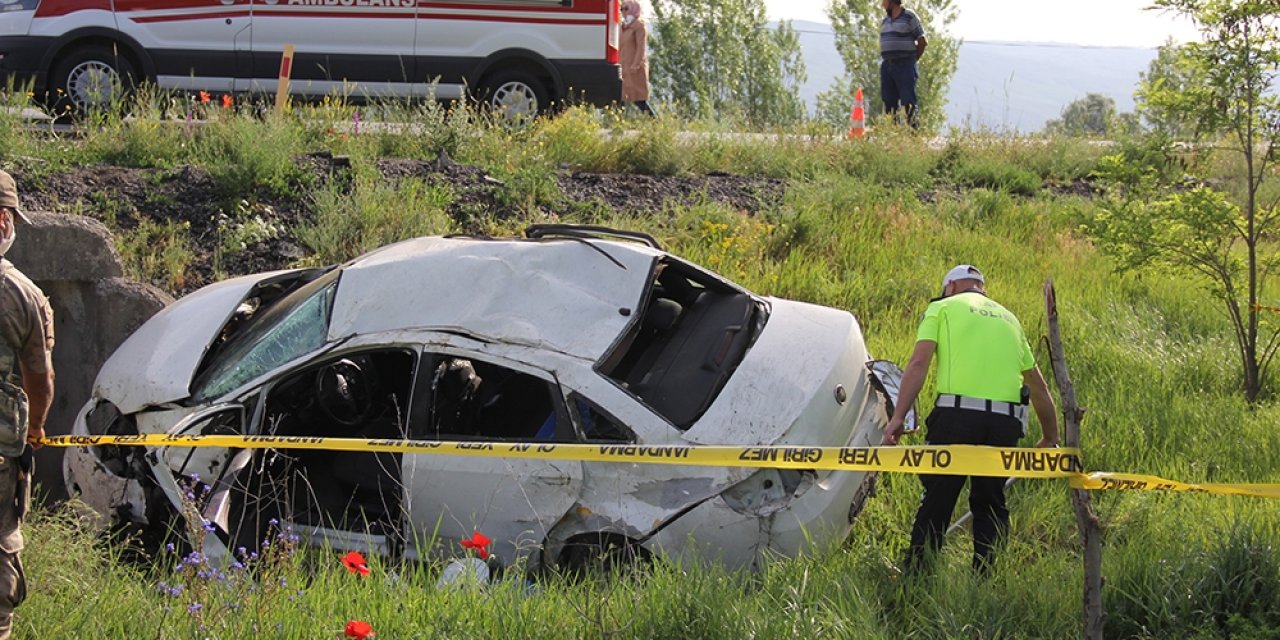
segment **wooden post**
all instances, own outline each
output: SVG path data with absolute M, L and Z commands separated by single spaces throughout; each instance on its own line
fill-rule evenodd
M 280 68 L 278 76 L 278 85 L 275 100 L 275 114 L 278 118 L 283 115 L 284 109 L 289 93 L 290 78 L 294 54 L 294 44 L 285 44 L 282 56 Z
M 1084 548 L 1084 590 L 1083 594 L 1084 616 L 1084 637 L 1090 640 L 1103 640 L 1102 576 L 1101 571 L 1102 553 L 1101 540 L 1102 534 L 1100 522 L 1092 510 L 1089 492 L 1082 489 L 1071 489 L 1072 499 Z M 1051 277 L 1045 282 L 1044 291 L 1049 333 L 1048 339 L 1053 373 L 1062 401 L 1062 409 L 1064 417 L 1064 444 L 1068 447 L 1080 447 L 1080 426 L 1085 410 L 1077 405 L 1074 389 L 1070 379 L 1059 328 L 1055 292 Z

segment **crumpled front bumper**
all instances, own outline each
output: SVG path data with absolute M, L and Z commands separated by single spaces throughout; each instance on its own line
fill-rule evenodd
M 108 514 L 116 520 L 148 524 L 147 489 L 141 480 L 134 477 L 128 460 L 122 455 L 118 457 L 109 456 L 107 448 L 91 447 L 73 447 L 66 451 L 63 464 L 64 479 L 69 492 L 80 499 L 101 514 Z M 88 413 L 96 404 L 96 400 L 91 400 L 77 415 L 71 431 L 72 436 L 90 436 L 87 424 Z M 110 451 L 114 452 L 122 449 L 117 447 Z

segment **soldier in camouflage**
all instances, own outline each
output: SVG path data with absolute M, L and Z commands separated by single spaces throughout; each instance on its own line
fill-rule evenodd
M 3 256 L 13 244 L 18 222 L 30 223 L 20 209 L 15 182 L 9 173 L 0 170 L 0 640 L 7 640 L 11 634 L 14 608 L 26 597 L 26 584 L 19 555 L 24 543 L 20 527 L 30 496 L 31 450 L 39 447 L 44 434 L 44 425 L 53 397 L 53 371 L 51 353 L 54 343 L 52 310 L 43 292 Z

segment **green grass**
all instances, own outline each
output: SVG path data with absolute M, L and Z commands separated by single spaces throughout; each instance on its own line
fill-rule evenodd
M 500 219 L 475 210 L 467 221 L 494 234 L 514 234 L 528 222 L 549 219 L 611 225 L 653 233 L 675 253 L 716 270 L 758 292 L 843 308 L 857 315 L 873 355 L 903 363 L 911 351 L 917 322 L 947 267 L 964 262 L 982 266 L 992 295 L 1020 315 L 1040 363 L 1047 360 L 1041 284 L 1055 278 L 1069 362 L 1086 415 L 1083 439 L 1089 469 L 1156 474 L 1188 481 L 1280 482 L 1280 408 L 1272 400 L 1250 407 L 1240 398 L 1239 369 L 1226 320 L 1206 294 L 1186 281 L 1156 274 L 1122 275 L 1077 232 L 1097 203 L 1049 189 L 1089 178 L 1106 150 L 1082 141 L 955 136 L 941 149 L 898 131 L 851 143 L 807 129 L 783 138 L 733 136 L 712 127 L 690 136 L 682 123 L 665 117 L 626 133 L 617 114 L 576 109 L 516 131 L 498 127 L 466 109 L 435 105 L 361 107 L 363 132 L 355 132 L 357 107 L 331 102 L 295 109 L 282 121 L 222 113 L 202 127 L 104 119 L 82 139 L 53 138 L 0 124 L 0 165 L 22 167 L 41 180 L 68 166 L 108 162 L 144 167 L 197 163 L 213 173 L 230 200 L 224 251 L 270 231 L 255 223 L 254 194 L 282 194 L 306 203 L 311 214 L 290 228 L 309 252 L 303 264 L 333 263 L 396 239 L 458 230 L 449 210 L 460 194 L 423 180 L 384 181 L 372 166 L 383 155 L 431 160 L 441 150 L 504 181 L 500 200 L 519 215 Z M 202 595 L 202 612 L 187 613 L 193 601 L 160 593 L 158 582 L 172 583 L 178 558 L 164 556 L 151 566 L 125 563 L 88 528 L 61 511 L 39 510 L 27 527 L 31 596 L 19 611 L 18 630 L 27 637 L 338 637 L 348 618 L 368 620 L 381 637 L 1024 638 L 1080 636 L 1081 554 L 1065 482 L 1019 481 L 1010 491 L 1014 532 L 994 577 L 984 582 L 968 572 L 968 534 L 949 539 L 937 576 L 908 580 L 896 572 L 920 489 L 914 476 L 889 476 L 841 546 L 771 563 L 757 574 L 667 565 L 609 583 L 546 580 L 532 589 L 515 579 L 481 590 L 436 590 L 440 563 L 403 566 L 372 558 L 374 574 L 362 580 L 343 571 L 334 554 L 320 551 L 281 559 L 272 577 L 289 585 L 260 581 Z M 1092 495 L 1105 530 L 1107 638 L 1275 638 L 1280 627 L 1280 512 L 1273 501 L 1237 497 L 1113 492 Z M 714 202 L 664 208 L 645 216 L 617 214 L 595 203 L 569 203 L 554 181 L 557 170 L 698 174 L 717 170 L 787 179 L 785 198 L 754 216 Z M 177 225 L 141 225 L 124 242 L 133 273 L 173 284 L 188 240 Z M 293 160 L 318 150 L 351 157 L 351 179 L 310 185 Z M 399 132 L 369 130 L 366 123 L 379 108 L 392 120 L 421 124 Z
M 352 189 L 346 192 L 335 180 L 314 195 L 315 218 L 312 222 L 302 224 L 295 229 L 298 239 L 313 253 L 308 261 L 318 264 L 328 264 L 345 260 L 380 246 L 405 238 L 452 233 L 457 227 L 445 212 L 453 197 L 447 187 L 429 184 L 420 180 L 409 180 L 388 184 L 371 169 L 358 169 Z

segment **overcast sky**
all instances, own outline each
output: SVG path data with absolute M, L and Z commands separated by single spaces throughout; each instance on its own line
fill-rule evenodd
M 1151 0 L 955 0 L 960 15 L 952 27 L 953 34 L 970 41 L 1013 41 L 1069 43 L 1096 46 L 1154 47 L 1162 44 L 1171 36 L 1180 43 L 1195 38 L 1196 32 L 1190 22 L 1163 12 L 1144 9 Z M 829 22 L 824 11 L 828 0 L 765 0 L 772 19 L 789 19 Z M 905 0 L 904 5 L 910 8 L 912 0 Z M 880 0 L 866 0 L 879 5 Z

